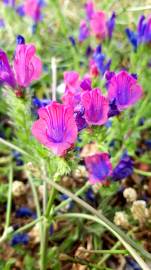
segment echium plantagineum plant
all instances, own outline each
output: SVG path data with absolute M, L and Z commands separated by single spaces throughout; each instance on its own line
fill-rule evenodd
M 97 85 L 93 86 L 94 84 L 91 68 L 82 78 L 76 70 L 66 71 L 63 73 L 65 89 L 61 101 L 55 100 L 56 87 L 53 87 L 53 99 L 45 101 L 35 98 L 29 88 L 32 83 L 40 79 L 42 72 L 42 61 L 36 54 L 36 49 L 34 45 L 26 43 L 24 37 L 20 36 L 17 39 L 17 45 L 14 53 L 13 66 L 9 62 L 7 55 L 1 48 L 0 53 L 0 83 L 4 89 L 3 98 L 7 105 L 9 115 L 14 124 L 16 137 L 14 145 L 0 138 L 0 142 L 18 151 L 22 154 L 27 170 L 26 174 L 32 189 L 37 212 L 37 216 L 34 221 L 15 231 L 10 225 L 11 200 L 11 196 L 8 197 L 8 204 L 6 216 L 6 225 L 2 236 L 0 242 L 6 241 L 11 235 L 12 239 L 11 245 L 15 245 L 19 243 L 27 245 L 30 237 L 24 232 L 37 223 L 39 225 L 40 239 L 40 270 L 46 270 L 47 266 L 48 234 L 54 220 L 62 218 L 58 211 L 61 207 L 69 204 L 73 200 L 92 215 L 81 213 L 68 213 L 66 217 L 89 219 L 102 225 L 117 237 L 118 239 L 144 270 L 150 270 L 142 257 L 149 259 L 150 255 L 134 242 L 123 232 L 108 220 L 105 216 L 79 197 L 81 194 L 93 185 L 97 184 L 101 186 L 107 182 L 120 180 L 132 174 L 134 165 L 133 160 L 126 151 L 119 161 L 113 162 L 114 158 L 108 149 L 103 150 L 98 146 L 88 153 L 84 155 L 84 162 L 88 173 L 89 181 L 75 194 L 65 188 L 60 184 L 62 176 L 70 172 L 73 167 L 80 163 L 81 159 L 79 147 L 79 143 L 83 134 L 88 133 L 93 142 L 96 133 L 101 136 L 105 129 L 108 131 L 107 125 L 110 120 L 116 118 L 118 122 L 126 110 L 134 107 L 143 97 L 143 90 L 138 80 L 136 75 L 132 74 L 125 70 L 115 71 L 109 71 L 111 62 L 104 63 L 105 57 L 102 53 L 102 47 L 99 45 L 94 51 L 93 59 L 95 62 L 97 72 L 101 72 L 106 79 L 106 89 L 100 89 Z M 93 3 L 89 1 L 85 6 L 87 18 L 88 30 L 81 27 L 80 32 L 86 37 L 91 33 L 101 40 L 101 41 L 107 37 L 111 38 L 115 23 L 115 13 L 108 21 L 104 12 L 95 10 Z M 35 176 L 33 171 L 27 168 L 34 167 L 40 172 L 40 177 L 43 182 L 44 189 L 43 194 L 43 210 L 39 203 L 35 181 Z M 57 191 L 65 194 L 66 200 L 56 206 L 55 201 Z M 17 211 L 18 216 L 36 216 L 26 208 L 22 208 Z M 32 114 L 32 109 L 33 103 L 38 104 L 36 114 Z M 10 193 L 11 195 L 12 177 L 12 167 L 10 170 Z M 51 184 L 51 189 L 49 193 L 47 184 Z M 55 80 L 55 74 L 52 73 L 52 80 Z M 110 131 L 115 128 L 111 126 Z M 53 72 L 57 71 L 52 67 Z M 82 148 L 86 147 L 83 143 Z

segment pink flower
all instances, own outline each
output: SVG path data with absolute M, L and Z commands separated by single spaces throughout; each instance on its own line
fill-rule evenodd
M 75 94 L 69 91 L 70 92 L 66 92 L 62 97 L 62 101 L 64 105 L 67 105 L 73 108 L 73 109 L 80 103 L 81 97 L 81 93 L 79 92 L 75 93 Z
M 88 171 L 89 175 L 89 180 L 91 184 L 95 184 L 99 182 L 102 182 L 107 179 L 106 178 L 110 176 L 112 172 L 112 165 L 110 161 L 110 159 L 108 153 L 101 153 L 99 152 L 94 155 L 86 157 L 85 160 L 86 167 Z
M 38 22 L 41 18 L 41 6 L 39 2 L 41 1 L 37 0 L 26 0 L 24 6 L 24 10 L 25 14 L 32 18 L 35 22 Z
M 81 96 L 81 103 L 85 110 L 85 116 L 86 122 L 90 125 L 102 125 L 107 122 L 108 118 L 109 105 L 106 97 L 102 95 L 101 90 L 97 88 L 91 91 L 85 91 Z
M 85 3 L 85 8 L 86 16 L 88 20 L 91 20 L 92 17 L 94 12 L 94 5 L 93 1 L 89 0 L 91 1 L 87 1 L 86 5 Z
M 108 92 L 108 96 L 111 103 L 114 99 L 118 110 L 120 110 L 121 111 L 131 106 L 137 102 L 142 96 L 143 92 L 142 87 L 138 84 L 137 79 L 132 76 L 133 75 L 128 74 L 128 72 L 124 71 L 120 71 L 120 72 L 112 76 L 110 80 L 109 79 Z
M 90 36 L 90 33 L 89 28 L 86 21 L 84 20 L 83 19 L 80 23 L 79 33 L 79 37 L 78 38 L 79 42 L 81 42 L 81 43 L 85 40 Z
M 100 39 L 104 39 L 107 35 L 108 34 L 107 25 L 107 21 L 106 14 L 102 11 L 96 11 L 98 12 L 94 12 L 92 17 L 90 21 L 90 27 L 92 32 L 96 37 Z
M 67 151 L 68 149 L 72 147 L 72 146 L 76 140 L 77 136 L 77 128 L 75 120 L 74 121 L 73 111 L 70 107 L 60 104 L 56 102 L 52 102 L 51 104 L 39 109 L 38 112 L 40 118 L 36 121 L 35 122 L 32 127 L 32 133 L 38 141 L 53 151 L 53 153 L 59 156 L 63 156 Z
M 35 80 L 39 79 L 40 76 L 42 71 L 42 63 L 40 59 L 35 55 L 36 51 L 36 49 L 34 45 L 28 44 L 19 44 L 21 45 L 17 45 L 14 61 L 14 68 L 16 75 L 16 80 L 19 86 L 24 87 L 25 87 L 29 86 L 32 81 Z
M 66 86 L 66 91 L 71 91 L 69 92 L 75 93 L 78 88 L 79 88 L 80 84 L 80 77 L 78 72 L 74 71 L 68 71 L 64 72 L 64 82 Z
M 90 59 L 89 63 L 89 67 L 90 77 L 93 77 L 91 78 L 96 77 L 99 75 L 99 71 L 97 67 L 96 63 L 94 59 Z

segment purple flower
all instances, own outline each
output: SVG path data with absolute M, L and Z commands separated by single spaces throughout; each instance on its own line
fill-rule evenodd
M 70 41 L 72 46 L 75 47 L 76 46 L 76 42 L 73 36 L 69 36 L 69 41 Z
M 89 180 L 91 184 L 95 184 L 98 182 L 102 182 L 107 179 L 106 178 L 110 176 L 112 172 L 112 166 L 109 157 L 108 153 L 101 153 L 99 152 L 94 155 L 86 157 L 85 160 L 86 167 L 88 171 L 89 175 Z
M 38 108 L 44 107 L 51 103 L 52 101 L 48 99 L 43 99 L 41 100 L 36 97 L 35 96 L 32 100 L 32 104 L 37 108 L 40 109 Z
M 16 7 L 16 11 L 18 15 L 22 17 L 23 16 L 25 16 L 24 7 L 24 5 L 20 5 Z
M 93 52 L 92 48 L 90 47 L 92 46 L 89 46 L 86 48 L 86 52 L 85 53 L 86 57 L 90 57 Z
M 94 202 L 96 198 L 95 199 L 95 195 L 92 188 L 91 187 L 86 191 L 85 196 L 86 194 L 86 199 L 89 201 Z
M 93 58 L 96 64 L 97 68 L 102 75 L 103 76 L 107 70 L 108 72 L 109 68 L 110 70 L 111 60 L 110 58 L 107 62 L 106 59 L 106 58 L 105 54 L 102 53 L 102 49 L 101 45 L 98 45 L 94 53 Z
M 21 153 L 15 150 L 13 150 L 12 153 L 13 158 L 15 161 L 17 166 L 22 166 L 24 163 L 22 159 L 22 157 Z
M 74 115 L 75 119 L 78 129 L 78 131 L 80 131 L 87 127 L 88 126 L 85 119 L 84 114 L 84 108 L 82 106 L 78 105 L 78 107 L 77 105 L 74 111 Z
M 90 0 L 91 1 L 87 1 L 87 3 L 85 5 L 85 10 L 87 19 L 89 22 L 92 18 L 94 11 L 94 3 Z
M 136 33 L 131 30 L 128 27 L 125 31 L 130 42 L 134 48 L 135 52 L 136 51 L 139 44 L 142 43 L 150 43 L 151 41 L 151 16 L 150 16 L 146 19 L 144 15 L 142 15 L 139 20 L 137 28 L 137 32 Z
M 18 209 L 17 209 L 16 213 L 16 217 L 18 218 L 31 217 L 35 217 L 35 213 L 32 213 L 34 212 L 30 209 L 26 207 L 22 207 Z
M 145 16 L 141 16 L 139 20 L 137 29 L 138 33 L 138 42 L 140 43 L 142 42 L 147 43 L 151 42 L 151 16 L 149 16 L 146 20 L 145 22 Z
M 83 20 L 82 22 L 81 20 L 79 32 L 79 37 L 78 38 L 79 42 L 82 42 L 89 37 L 90 33 L 90 31 L 85 20 Z
M 81 81 L 80 86 L 82 89 L 82 90 L 87 91 L 89 91 L 93 88 L 91 86 L 92 82 L 90 78 L 85 78 Z
M 19 245 L 17 244 L 27 245 L 29 242 L 29 238 L 28 234 L 24 233 L 17 233 L 19 234 L 15 234 L 12 239 L 11 241 L 11 245 L 14 246 Z
M 120 112 L 117 107 L 116 103 L 116 99 L 112 100 L 109 104 L 109 109 L 108 116 L 109 118 L 115 116 L 119 115 L 120 113 Z
M 25 44 L 25 38 L 23 36 L 19 35 L 18 35 L 16 39 L 16 41 L 17 45 L 21 44 Z
M 113 180 L 121 180 L 129 176 L 133 173 L 133 165 L 134 165 L 133 161 L 129 155 L 125 152 L 122 157 L 118 164 L 113 170 L 112 176 Z
M 108 119 L 108 114 L 109 108 L 108 101 L 106 97 L 102 95 L 101 90 L 97 88 L 90 91 L 84 91 L 81 96 L 81 105 L 84 107 L 85 111 L 85 118 L 86 122 L 90 125 L 103 125 Z
M 37 121 L 35 121 L 32 127 L 32 133 L 35 138 L 42 144 L 46 146 L 47 148 L 52 150 L 54 154 L 59 155 L 57 156 L 62 156 L 66 154 L 67 150 L 73 146 L 76 140 L 77 136 L 77 128 L 75 120 L 73 115 L 73 111 L 71 107 L 60 104 L 56 102 L 52 102 L 52 103 L 48 105 L 45 107 L 43 107 L 38 110 L 39 118 Z
M 9 5 L 13 7 L 15 6 L 15 0 L 3 0 L 4 4 Z
M 6 83 L 8 85 L 13 88 L 15 88 L 16 84 L 16 83 L 15 79 L 14 74 L 9 63 L 6 53 L 1 49 L 0 50 L 0 84 Z
M 136 51 L 138 46 L 138 41 L 137 34 L 128 28 L 127 29 L 126 27 L 125 32 L 127 36 L 129 41 L 133 47 L 134 49 L 134 51 Z
M 141 99 L 143 92 L 142 87 L 140 86 L 135 78 L 127 72 L 125 71 L 120 71 L 120 72 L 114 75 L 109 82 L 108 89 L 108 97 L 110 102 L 116 101 L 116 105 L 118 110 L 121 111 L 133 105 L 140 99 Z
M 107 21 L 108 35 L 111 40 L 112 36 L 115 26 L 115 22 L 116 16 L 115 12 L 113 12 L 109 20 Z

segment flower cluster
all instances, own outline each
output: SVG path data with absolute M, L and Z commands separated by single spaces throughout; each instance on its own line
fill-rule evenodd
M 27 0 L 23 1 L 23 4 L 17 5 L 16 1 L 14 0 L 3 0 L 4 4 L 11 7 L 16 11 L 19 16 L 25 16 L 31 17 L 35 24 L 37 24 L 42 18 L 42 8 L 44 4 L 44 0 Z
M 80 25 L 79 36 L 79 42 L 82 42 L 90 36 L 90 34 L 101 40 L 105 39 L 106 37 L 111 38 L 112 38 L 112 34 L 115 26 L 115 19 L 116 17 L 114 12 L 108 20 L 107 17 L 104 11 L 100 10 L 97 10 L 92 1 L 90 0 L 85 5 L 85 7 L 86 19 L 81 21 Z
M 24 38 L 20 36 L 18 36 L 17 41 L 18 39 L 18 43 L 16 48 L 14 57 L 13 68 L 11 66 L 7 57 L 6 53 L 1 49 L 0 50 L 0 84 L 3 84 L 8 86 L 16 90 L 17 89 L 21 89 L 27 87 L 31 84 L 32 81 L 39 79 L 40 76 L 42 71 L 42 63 L 40 59 L 36 54 L 36 49 L 34 45 L 30 44 L 25 44 Z
M 100 73 L 103 76 L 106 72 L 110 70 L 111 60 L 112 59 L 106 60 L 106 56 L 102 51 L 102 46 L 100 45 L 98 45 L 94 51 L 93 55 L 89 62 L 89 72 L 91 77 L 97 77 Z
M 60 156 L 64 156 L 68 150 L 72 148 L 77 138 L 78 134 L 82 129 L 93 126 L 101 126 L 107 123 L 109 117 L 119 114 L 122 111 L 133 105 L 141 98 L 143 91 L 137 80 L 136 76 L 132 75 L 125 71 L 121 71 L 117 73 L 111 72 L 106 75 L 107 81 L 107 96 L 103 95 L 101 89 L 92 87 L 92 81 L 88 75 L 81 79 L 79 74 L 74 71 L 66 71 L 64 75 L 65 92 L 62 98 L 63 104 L 52 101 L 47 105 L 42 107 L 38 110 L 39 118 L 32 126 L 32 133 L 38 141 L 53 151 L 53 153 Z M 104 180 L 108 177 L 112 176 L 113 179 L 120 180 L 129 175 L 133 172 L 133 163 L 128 155 L 123 156 L 118 165 L 113 171 L 110 158 L 108 153 L 97 152 L 92 155 L 85 157 L 85 162 L 89 175 L 90 182 L 93 184 Z
M 147 18 L 146 19 L 144 15 L 142 15 L 139 20 L 137 27 L 137 31 L 135 32 L 128 28 L 127 27 L 125 31 L 127 36 L 135 51 L 136 51 L 138 46 L 142 43 L 149 44 L 151 41 L 151 16 L 150 16 Z

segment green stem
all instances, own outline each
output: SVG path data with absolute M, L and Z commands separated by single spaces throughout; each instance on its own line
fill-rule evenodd
M 7 205 L 6 218 L 5 227 L 5 231 L 6 231 L 10 224 L 11 209 L 12 207 L 12 191 L 13 175 L 13 169 L 11 165 L 10 169 L 9 178 L 9 185 L 8 196 Z
M 47 268 L 47 254 L 48 238 L 48 223 L 46 219 L 44 219 L 42 223 L 43 228 L 41 232 L 41 236 L 40 251 L 40 270 L 46 270 Z M 48 182 L 44 181 L 44 185 L 43 202 L 43 215 L 45 215 L 47 206 L 47 200 L 48 194 L 47 187 L 47 183 Z M 42 167 L 44 169 L 42 170 L 44 175 L 46 175 L 45 168 L 44 163 Z
M 54 208 L 54 213 L 55 213 L 60 210 L 60 209 L 64 207 L 72 201 L 72 199 L 71 198 L 67 198 L 69 199 L 65 200 L 59 204 L 59 205 Z M 84 185 L 84 186 L 75 193 L 76 196 L 79 196 L 80 195 L 87 190 L 89 186 L 90 186 L 88 182 Z
M 29 154 L 17 146 L 1 138 L 0 139 L 0 143 L 8 147 L 17 151 L 26 156 L 31 156 Z
M 103 267 L 103 268 L 94 264 L 93 264 L 88 261 L 78 257 L 74 257 L 74 258 L 68 255 L 64 254 L 61 255 L 62 261 L 67 261 L 72 262 L 78 264 L 85 265 L 90 269 L 106 270 L 112 270 L 111 268 L 107 268 Z
M 137 169 L 134 169 L 134 172 L 141 175 L 146 176 L 151 176 L 151 172 L 148 172 Z
M 126 250 L 118 250 L 114 249 L 108 250 L 92 250 L 82 249 L 81 252 L 91 253 L 94 254 L 94 253 L 97 254 L 112 254 L 110 255 L 118 254 L 122 254 L 127 255 L 130 253 Z M 120 244 L 121 246 L 121 243 Z
M 50 214 L 53 202 L 55 197 L 56 191 L 57 190 L 53 187 L 52 186 L 49 198 L 47 205 L 46 211 L 45 214 L 46 218 L 48 218 Z
M 41 217 L 23 226 L 16 230 L 13 234 L 16 234 L 26 231 L 31 228 L 38 223 L 42 221 L 44 217 L 42 215 Z
M 33 179 L 29 173 L 27 171 L 26 175 L 27 173 L 27 177 L 29 181 L 29 185 L 30 184 L 33 196 L 35 205 L 36 206 L 36 210 L 38 218 L 38 220 L 41 216 L 41 211 L 39 201 L 37 192 L 34 184 Z
M 82 218 L 86 219 L 91 220 L 100 224 L 105 227 L 109 230 L 116 236 L 129 252 L 137 262 L 142 268 L 144 270 L 150 270 L 146 263 L 143 260 L 129 244 L 112 229 L 112 227 L 110 227 L 102 221 L 102 218 L 100 219 L 98 214 L 98 218 L 97 216 L 92 216 L 87 214 L 73 213 L 66 214 L 62 215 L 62 217 L 75 218 Z M 96 215 L 95 211 L 94 210 L 96 209 L 93 209 L 92 214 Z M 60 217 L 61 219 L 61 216 Z
M 143 267 L 143 270 L 149 270 L 148 266 L 146 264 L 142 259 L 136 252 L 135 249 L 139 251 L 145 258 L 146 256 L 148 260 L 149 259 L 151 258 L 149 253 L 142 249 L 139 245 L 135 244 L 133 240 L 126 236 L 124 232 L 123 232 L 111 222 L 103 215 L 91 206 L 63 187 L 49 179 L 46 179 L 47 181 L 59 191 L 62 193 L 64 193 L 70 197 L 79 204 L 90 212 L 95 216 L 96 216 L 101 224 L 116 236 L 119 240 L 126 248 L 133 257 L 138 263 L 139 265 Z M 135 248 L 134 250 L 132 247 L 132 246 Z
M 110 257 L 111 253 L 107 253 L 109 254 L 104 254 L 106 255 L 102 257 L 100 261 L 99 259 L 98 265 L 101 265 Z M 113 247 L 112 247 L 110 251 L 112 252 L 113 251 L 117 251 L 115 250 L 121 246 L 121 242 L 119 240 L 118 243 L 117 241 Z

